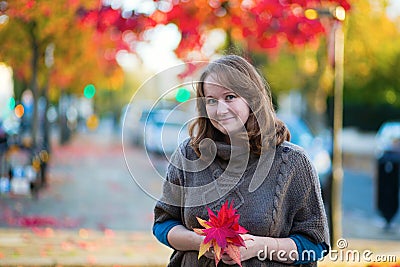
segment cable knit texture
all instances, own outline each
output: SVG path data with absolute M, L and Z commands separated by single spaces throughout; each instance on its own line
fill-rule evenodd
M 180 153 L 174 153 L 172 161 L 179 164 L 170 164 L 167 173 L 167 180 L 171 183 L 164 183 L 162 199 L 156 203 L 154 212 L 155 216 L 155 222 L 161 222 L 170 219 L 179 219 L 187 229 L 201 228 L 195 216 L 208 220 L 206 205 L 216 212 L 225 201 L 234 202 L 234 206 L 240 215 L 239 223 L 248 230 L 251 235 L 283 238 L 293 234 L 301 234 L 315 243 L 324 242 L 329 245 L 329 236 L 326 217 L 318 178 L 315 170 L 303 149 L 286 141 L 276 148 L 271 168 L 262 174 L 264 179 L 260 186 L 254 191 L 249 192 L 249 186 L 257 168 L 263 167 L 263 162 L 259 162 L 259 157 L 252 155 L 245 157 L 248 161 L 238 161 L 242 154 L 233 153 L 227 144 L 217 143 L 217 152 L 216 159 L 205 169 L 198 171 L 185 171 L 184 164 L 185 159 L 194 162 L 198 157 L 186 140 L 180 147 Z M 198 251 L 173 251 L 168 267 L 188 266 L 186 267 L 206 266 L 215 267 L 215 262 L 203 256 L 197 259 Z M 261 261 L 255 257 L 242 263 L 242 267 L 273 266 L 289 266 L 286 264 L 267 260 Z M 232 153 L 236 155 L 235 163 L 241 164 L 243 172 L 239 173 L 230 170 L 237 170 L 238 166 L 229 167 L 229 157 Z M 220 261 L 217 267 L 229 266 Z M 171 185 L 184 185 L 185 189 Z M 312 262 L 309 266 L 314 266 L 317 264 Z M 173 205 L 168 203 L 179 203 L 179 205 Z M 201 187 L 205 185 L 213 185 L 208 187 Z

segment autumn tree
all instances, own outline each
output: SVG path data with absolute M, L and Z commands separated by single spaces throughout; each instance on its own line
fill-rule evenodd
M 345 124 L 354 124 L 365 130 L 376 130 L 384 120 L 394 119 L 400 115 L 397 111 L 400 106 L 400 79 L 398 73 L 400 66 L 400 15 L 396 18 L 389 18 L 387 12 L 387 1 L 355 1 L 352 16 L 348 19 L 346 44 L 345 57 L 345 83 L 344 94 L 345 108 L 349 108 L 350 113 L 345 114 Z
M 113 17 L 120 17 L 120 11 L 106 12 L 102 13 L 105 20 L 101 25 L 99 18 L 92 16 L 92 21 L 87 14 L 87 10 L 112 10 L 104 9 L 100 1 L 96 0 L 87 1 L 69 0 L 55 2 L 48 0 L 22 0 L 20 1 L 1 1 L 1 12 L 6 19 L 0 26 L 0 39 L 2 43 L 2 48 L 0 52 L 0 60 L 5 62 L 13 68 L 16 80 L 32 90 L 35 101 L 34 116 L 32 133 L 34 142 L 36 142 L 36 134 L 38 129 L 37 101 L 40 95 L 47 96 L 48 92 L 56 101 L 61 93 L 75 93 L 80 94 L 86 84 L 91 83 L 100 89 L 117 89 L 123 82 L 123 72 L 116 62 L 115 54 L 118 49 L 122 49 L 122 36 L 108 29 L 107 20 Z M 49 49 L 54 50 L 53 61 L 46 60 L 46 49 L 49 54 Z
M 144 39 L 143 35 L 148 28 L 152 28 L 156 25 L 155 21 L 145 14 L 133 11 L 127 12 L 117 8 L 103 5 L 99 8 L 93 8 L 81 9 L 79 12 L 79 25 L 84 29 L 95 30 L 91 33 L 93 36 L 93 45 L 85 47 L 87 53 L 91 53 L 96 46 L 98 49 L 99 55 L 93 57 L 104 57 L 108 62 L 108 64 L 103 64 L 103 69 L 102 71 L 105 89 L 98 93 L 102 99 L 98 99 L 98 109 L 111 109 L 114 116 L 119 114 L 122 104 L 125 104 L 127 98 L 131 97 L 131 91 L 127 97 L 122 91 L 127 85 L 131 77 L 126 77 L 121 68 L 117 68 L 109 63 L 117 63 L 116 59 L 119 52 L 128 52 L 136 54 L 136 44 L 140 42 Z M 117 70 L 119 75 L 112 75 Z M 129 16 L 125 14 L 122 13 L 129 13 Z M 117 99 L 118 96 L 123 99 Z M 96 60 L 91 61 L 96 63 Z

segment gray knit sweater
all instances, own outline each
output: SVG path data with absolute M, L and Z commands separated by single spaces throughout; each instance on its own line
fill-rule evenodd
M 229 145 L 222 143 L 217 143 L 217 157 L 208 167 L 204 168 L 194 151 L 186 140 L 180 147 L 168 169 L 166 178 L 169 183 L 164 183 L 162 199 L 155 206 L 155 222 L 162 222 L 169 219 L 181 220 L 184 226 L 189 229 L 202 228 L 197 221 L 196 216 L 208 220 L 207 206 L 216 212 L 225 201 L 234 202 L 234 207 L 240 215 L 239 223 L 253 235 L 283 238 L 293 234 L 301 234 L 316 243 L 324 242 L 329 245 L 329 236 L 325 211 L 321 196 L 320 184 L 315 170 L 305 152 L 299 147 L 286 141 L 276 148 L 275 155 L 271 157 L 270 163 L 259 161 L 260 157 L 250 155 L 244 162 L 240 154 L 236 154 L 236 163 L 240 162 L 243 168 L 235 173 L 235 168 L 227 167 L 232 151 Z M 174 251 L 170 260 L 169 267 L 185 266 L 189 267 L 204 266 L 215 266 L 215 262 L 203 256 L 198 260 L 198 251 Z M 241 263 L 243 267 L 272 266 L 288 266 L 285 264 L 267 260 L 261 261 L 255 257 Z M 251 180 L 255 178 L 255 173 L 262 178 L 262 183 L 255 190 L 251 190 Z M 188 167 L 186 159 L 197 165 L 197 172 L 192 163 Z M 220 261 L 218 267 L 229 266 Z M 263 172 L 255 172 L 256 168 L 260 171 L 260 165 Z M 315 266 L 316 262 L 309 265 Z

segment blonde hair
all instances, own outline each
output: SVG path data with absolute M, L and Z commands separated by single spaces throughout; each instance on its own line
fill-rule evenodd
M 214 140 L 223 140 L 225 135 L 214 127 L 207 115 L 204 99 L 204 81 L 210 75 L 226 88 L 233 91 L 246 100 L 250 107 L 250 114 L 245 126 L 247 133 L 251 152 L 260 156 L 262 149 L 268 147 L 266 144 L 278 146 L 286 140 L 290 141 L 290 132 L 282 121 L 277 118 L 273 105 L 271 97 L 270 88 L 268 84 L 257 71 L 254 66 L 242 57 L 235 55 L 228 55 L 210 63 L 204 70 L 196 87 L 197 100 L 197 110 L 199 115 L 190 126 L 189 131 L 191 138 L 191 145 L 199 157 L 200 155 L 200 142 L 206 138 Z

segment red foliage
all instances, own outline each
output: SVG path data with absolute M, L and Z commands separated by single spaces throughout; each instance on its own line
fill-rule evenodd
M 218 265 L 218 263 L 221 258 L 222 254 L 227 253 L 235 262 L 241 266 L 239 247 L 245 245 L 244 241 L 240 235 L 247 233 L 246 229 L 239 225 L 240 214 L 236 214 L 237 210 L 233 208 L 233 201 L 229 207 L 227 200 L 216 216 L 208 207 L 209 220 L 205 221 L 200 218 L 197 218 L 199 222 L 205 229 L 194 229 L 195 232 L 206 237 L 200 247 L 199 256 L 200 257 L 208 250 L 212 247 L 214 249 L 216 265 Z
M 285 41 L 294 46 L 303 45 L 319 37 L 325 31 L 319 20 L 309 20 L 305 18 L 304 11 L 309 8 L 317 8 L 323 6 L 335 6 L 340 5 L 346 10 L 350 10 L 350 3 L 346 0 L 262 0 L 251 2 L 246 2 L 238 0 L 228 1 L 216 0 L 212 1 L 198 0 L 190 1 L 173 1 L 173 7 L 168 11 L 164 12 L 165 16 L 160 15 L 163 11 L 157 10 L 155 13 L 159 19 L 158 22 L 166 24 L 169 23 L 176 23 L 182 34 L 182 39 L 176 51 L 179 57 L 184 58 L 193 50 L 200 50 L 204 41 L 203 37 L 208 30 L 214 28 L 222 28 L 226 30 L 230 30 L 234 29 L 242 34 L 240 36 L 236 35 L 231 38 L 240 43 L 245 43 L 246 47 L 257 50 L 268 52 L 273 52 L 282 45 Z
M 184 79 L 184 78 L 189 76 L 193 74 L 198 68 L 198 65 L 200 64 L 194 64 L 191 62 L 187 62 L 185 65 L 186 68 L 185 71 L 184 71 L 178 75 L 179 80 L 180 79 Z
M 58 222 L 55 218 L 48 216 L 24 216 L 26 217 L 21 217 L 19 221 L 19 225 L 23 227 L 34 227 L 55 226 L 59 223 Z
M 82 18 L 82 23 L 95 24 L 99 32 L 103 32 L 112 28 L 122 32 L 130 31 L 137 33 L 139 42 L 143 31 L 154 27 L 159 24 L 165 24 L 172 23 L 176 24 L 180 31 L 182 36 L 181 40 L 175 52 L 181 59 L 187 59 L 192 51 L 200 51 L 205 41 L 204 37 L 210 29 L 221 28 L 234 33 L 231 37 L 233 41 L 253 50 L 274 53 L 286 42 L 294 46 L 301 46 L 316 39 L 326 31 L 319 20 L 310 20 L 305 18 L 304 11 L 309 8 L 342 6 L 346 11 L 350 9 L 349 0 L 266 0 L 250 1 L 233 0 L 229 1 L 219 0 L 200 0 L 170 1 L 170 9 L 161 8 L 165 1 L 154 0 L 155 4 L 159 4 L 161 9 L 156 9 L 151 15 L 134 13 L 128 18 L 122 18 L 120 10 L 115 10 L 110 7 L 103 7 L 98 10 L 87 11 Z

